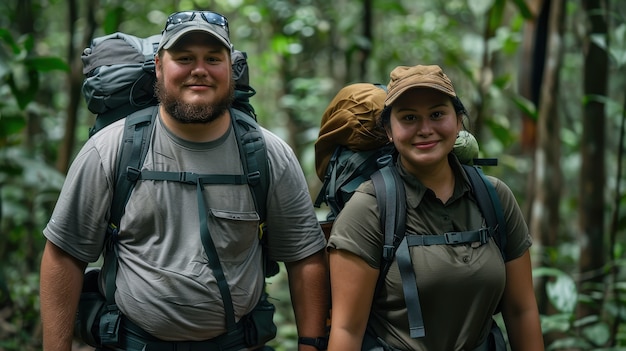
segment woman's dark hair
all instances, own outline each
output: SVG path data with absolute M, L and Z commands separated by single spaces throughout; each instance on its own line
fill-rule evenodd
M 454 109 L 457 114 L 461 114 L 469 118 L 469 115 L 466 109 L 458 96 L 456 97 L 451 98 Z
M 451 101 L 456 113 L 464 116 L 463 120 L 469 120 L 469 114 L 458 96 L 456 97 L 451 97 Z M 384 128 L 390 125 L 391 106 L 385 106 L 379 118 L 378 125 Z

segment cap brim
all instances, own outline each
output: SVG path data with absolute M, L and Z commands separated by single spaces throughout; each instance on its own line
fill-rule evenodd
M 173 29 L 169 31 L 176 31 L 172 34 L 164 33 L 163 35 L 163 39 L 161 42 L 157 51 L 164 49 L 168 50 L 176 44 L 182 37 L 191 32 L 203 32 L 209 34 L 215 38 L 227 48 L 230 50 L 231 46 L 230 42 L 216 31 L 211 28 L 207 25 L 199 24 L 193 22 L 189 22 L 184 24 L 179 25 L 180 28 Z
M 404 87 L 399 88 L 396 92 L 395 90 L 392 95 L 388 95 L 385 101 L 385 106 L 389 106 L 402 95 L 402 94 L 411 89 L 418 88 L 428 88 L 436 90 L 441 92 L 451 97 L 456 97 L 456 93 L 445 88 L 438 84 L 432 83 L 419 83 L 415 84 L 410 84 Z

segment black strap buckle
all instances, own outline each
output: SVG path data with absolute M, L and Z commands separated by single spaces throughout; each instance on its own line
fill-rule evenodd
M 248 181 L 250 185 L 254 186 L 258 184 L 261 178 L 261 176 L 260 171 L 254 171 L 256 172 L 252 172 L 247 175 Z
M 129 166 L 126 171 L 127 175 L 127 179 L 131 181 L 132 182 L 134 182 L 138 180 L 141 174 L 141 171 L 136 168 Z
M 462 243 L 464 238 L 463 237 L 461 232 L 445 232 L 444 235 L 446 244 L 451 244 L 451 245 L 455 244 Z

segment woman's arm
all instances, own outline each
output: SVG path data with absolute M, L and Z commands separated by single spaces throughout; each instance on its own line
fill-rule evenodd
M 544 350 L 544 346 L 538 309 L 533 287 L 531 261 L 528 249 L 522 256 L 506 263 L 506 275 L 507 279 L 502 302 L 502 314 L 506 327 L 511 349 L 514 351 L 540 351 Z
M 379 271 L 369 265 L 356 255 L 344 250 L 336 249 L 331 249 L 329 254 L 332 302 L 331 319 L 331 327 L 328 351 L 360 351 L 363 338 L 367 324 Z

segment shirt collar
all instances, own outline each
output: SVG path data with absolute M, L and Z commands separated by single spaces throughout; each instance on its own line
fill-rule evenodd
M 417 208 L 424 197 L 428 189 L 416 178 L 405 169 L 400 162 L 396 160 L 396 165 L 399 174 L 403 180 L 405 185 L 407 200 L 407 206 L 410 208 Z M 452 198 L 448 201 L 450 202 L 454 201 L 463 196 L 471 190 L 469 179 L 461 164 L 458 159 L 454 154 L 450 153 L 448 156 L 448 162 L 450 163 L 455 179 L 455 187 Z

